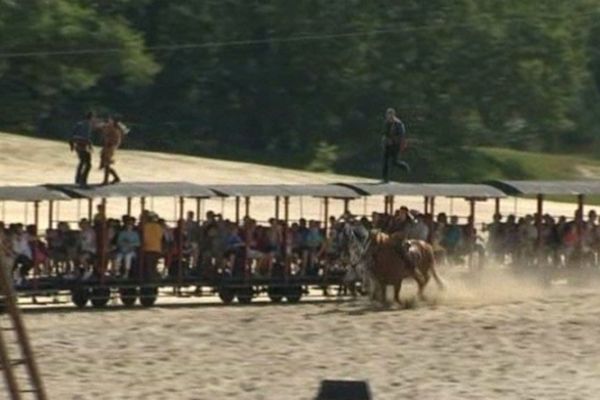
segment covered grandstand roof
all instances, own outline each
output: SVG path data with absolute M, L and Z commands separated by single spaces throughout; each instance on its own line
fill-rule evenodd
M 358 183 L 342 184 L 348 187 L 353 188 L 364 195 L 414 196 L 443 197 L 482 198 L 501 198 L 506 197 L 505 193 L 492 186 L 479 184 L 432 184 L 410 183 L 400 183 L 390 182 L 388 183 Z
M 44 186 L 7 186 L 3 187 L 0 187 L 0 201 L 30 202 L 43 201 L 47 201 L 70 200 L 70 197 L 64 193 Z
M 378 183 L 368 182 L 325 184 L 235 184 L 202 185 L 186 182 L 131 182 L 112 185 L 95 185 L 87 188 L 66 184 L 56 184 L 40 186 L 10 186 L 0 187 L 0 201 L 32 202 L 37 201 L 80 199 L 154 197 L 180 197 L 203 198 L 226 197 L 285 197 L 304 196 L 352 199 L 362 196 L 407 196 L 454 197 L 478 199 L 485 198 L 502 198 L 508 196 L 545 195 L 600 195 L 600 180 L 568 181 L 526 181 L 498 180 L 483 184 L 436 184 L 414 183 Z
M 266 185 L 262 184 L 256 185 L 251 184 L 245 185 L 234 184 L 232 185 L 209 185 L 208 187 L 217 193 L 223 196 L 242 197 L 270 197 L 279 196 L 283 197 L 302 196 L 325 197 L 338 198 L 346 198 L 350 199 L 359 197 L 361 195 L 351 188 L 343 186 L 330 184 L 309 184 L 305 185 L 301 184 L 293 185 L 282 184 Z
M 501 190 L 507 194 L 516 196 L 527 195 L 595 195 L 600 194 L 600 181 L 596 180 L 572 181 L 524 181 L 502 180 L 488 182 L 489 184 Z
M 61 191 L 74 198 L 86 198 L 90 199 L 101 198 L 118 198 L 151 197 L 187 197 L 204 198 L 217 197 L 216 193 L 205 186 L 184 182 L 132 182 L 130 183 L 121 183 L 113 185 L 97 185 L 84 188 L 74 185 L 49 185 L 50 188 Z

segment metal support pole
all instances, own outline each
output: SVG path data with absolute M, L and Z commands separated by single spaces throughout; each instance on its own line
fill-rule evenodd
M 88 220 L 91 221 L 92 221 L 93 217 L 93 199 L 89 198 L 91 199 L 88 199 Z
M 128 216 L 131 216 L 132 214 L 132 198 L 128 197 L 127 200 L 127 210 L 126 212 Z
M 34 204 L 34 224 L 39 231 L 39 217 L 40 203 L 39 201 L 35 201 Z
M 542 194 L 538 194 L 537 197 L 537 217 L 535 223 L 536 221 L 537 235 L 536 246 L 539 252 L 542 246 L 542 230 L 543 226 L 542 223 L 543 205 L 544 197 Z
M 178 252 L 178 286 L 177 291 L 180 292 L 183 281 L 183 254 L 184 228 L 184 220 L 185 198 L 180 196 L 179 201 L 179 223 L 178 221 L 179 229 Z
M 240 221 L 240 197 L 238 196 L 236 196 L 235 201 L 235 208 L 236 224 L 239 225 Z
M 245 199 L 245 216 L 248 217 L 250 216 L 250 197 L 246 196 Z
M 201 207 L 202 199 L 200 198 L 196 198 L 196 222 L 198 223 L 200 222 L 201 214 Z
M 433 197 L 430 197 L 430 205 L 429 212 L 433 218 L 435 214 L 435 197 L 431 196 Z
M 48 220 L 48 229 L 53 229 L 53 223 L 54 205 L 54 201 L 49 201 Z
M 329 199 L 330 198 L 326 197 L 322 200 L 324 200 L 324 224 L 325 234 L 327 237 L 328 233 L 329 215 Z
M 475 200 L 473 199 L 469 199 L 470 207 L 470 211 L 469 226 L 470 234 L 474 234 L 475 224 Z M 469 267 L 471 268 L 473 265 L 473 254 L 471 251 L 469 254 Z M 476 241 L 476 237 L 473 238 L 473 240 Z
M 284 228 L 284 254 L 285 262 L 284 275 L 284 279 L 287 281 L 289 277 L 290 269 L 290 263 L 291 261 L 289 257 L 287 242 L 288 244 L 289 226 L 289 213 L 290 199 L 287 195 L 284 199 L 284 219 L 285 223 Z
M 77 221 L 81 220 L 82 206 L 81 202 L 82 203 L 81 199 L 78 199 L 77 202 Z
M 584 195 L 581 194 L 577 196 L 578 202 L 578 209 L 577 211 L 579 218 L 576 222 L 580 249 L 583 243 L 582 238 L 584 227 Z
M 275 219 L 278 220 L 280 219 L 280 198 L 281 197 L 277 196 L 275 198 Z
M 177 221 L 178 219 L 178 202 L 177 198 L 174 198 L 173 201 L 173 221 Z
M 106 198 L 103 198 L 101 203 L 102 207 L 101 220 L 101 232 L 102 230 L 101 239 L 100 264 L 99 268 L 100 278 L 100 282 L 103 284 L 106 278 L 106 269 L 108 262 L 108 238 L 107 211 L 107 202 Z
M 496 198 L 495 201 L 495 215 L 500 215 L 500 203 L 501 199 L 500 198 Z
M 348 214 L 350 211 L 350 206 L 349 208 L 350 200 L 351 199 L 344 199 L 344 213 Z
M 140 253 L 140 257 L 138 265 L 138 279 L 140 284 L 143 283 L 143 279 L 145 267 L 145 262 L 146 256 L 145 251 L 146 247 L 145 238 L 144 232 L 145 232 L 146 217 L 144 212 L 146 209 L 146 198 L 141 196 L 140 201 L 140 206 L 141 210 L 139 232 L 141 244 Z

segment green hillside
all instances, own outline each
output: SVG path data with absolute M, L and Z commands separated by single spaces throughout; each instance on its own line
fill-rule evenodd
M 560 155 L 531 152 L 500 148 L 477 148 L 477 152 L 482 153 L 485 165 L 481 165 L 485 172 L 484 179 L 532 179 L 549 180 L 572 179 L 593 179 L 600 178 L 600 161 L 582 156 L 572 155 Z
M 484 180 L 493 179 L 516 179 L 549 180 L 592 179 L 600 179 L 600 161 L 582 156 L 548 154 L 500 148 L 479 148 L 475 151 L 481 154 L 486 162 L 480 166 L 484 172 Z M 550 196 L 549 199 L 556 201 L 575 202 L 574 196 Z M 600 196 L 591 196 L 585 200 L 589 204 L 600 205 Z

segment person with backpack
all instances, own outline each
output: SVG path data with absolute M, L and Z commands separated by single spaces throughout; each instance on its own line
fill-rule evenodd
M 383 158 L 382 181 L 385 182 L 389 182 L 389 166 L 391 165 L 402 169 L 406 172 L 410 172 L 410 167 L 406 162 L 399 160 L 400 153 L 407 149 L 406 130 L 402 121 L 396 116 L 396 111 L 392 108 L 388 108 L 386 114 L 382 142 L 384 151 Z
M 95 116 L 93 112 L 88 112 L 86 115 L 84 120 L 78 122 L 73 129 L 71 138 L 69 142 L 71 151 L 76 151 L 79 161 L 76 172 L 75 184 L 84 187 L 88 186 L 88 178 L 92 164 L 92 157 L 91 155 L 93 150 L 92 141 L 92 132 L 95 128 Z

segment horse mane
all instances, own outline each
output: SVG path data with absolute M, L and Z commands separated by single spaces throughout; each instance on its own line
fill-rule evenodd
M 387 242 L 390 238 L 390 235 L 389 235 L 385 233 L 380 230 L 371 230 L 370 235 L 371 233 L 371 239 L 373 243 L 379 244 Z

